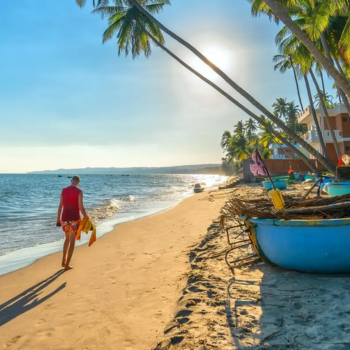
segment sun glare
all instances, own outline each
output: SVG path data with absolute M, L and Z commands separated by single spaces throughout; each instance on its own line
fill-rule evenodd
M 224 71 L 226 71 L 232 67 L 233 63 L 233 59 L 232 54 L 227 52 L 227 50 L 217 47 L 212 47 L 202 50 L 202 53 L 213 63 L 217 66 Z M 216 78 L 219 78 L 217 74 L 203 62 L 198 58 L 194 57 L 190 65 L 201 74 L 208 78 L 212 80 L 216 80 Z

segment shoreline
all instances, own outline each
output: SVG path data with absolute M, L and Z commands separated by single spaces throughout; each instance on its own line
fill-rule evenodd
M 186 253 L 190 247 L 196 244 L 205 233 L 213 218 L 217 217 L 226 196 L 221 196 L 224 191 L 208 191 L 185 199 L 170 209 L 151 216 L 117 225 L 109 234 L 99 238 L 90 249 L 87 245 L 80 246 L 75 252 L 72 262 L 74 269 L 65 273 L 61 273 L 60 262 L 61 258 L 60 253 L 55 253 L 40 259 L 31 265 L 0 277 L 1 290 L 0 299 L 0 339 L 4 339 L 4 347 L 11 345 L 11 349 L 29 348 L 42 349 L 73 348 L 81 349 L 115 349 L 115 343 L 123 349 L 150 349 L 158 335 L 162 334 L 165 325 L 173 313 L 182 283 L 182 277 L 189 269 L 188 257 Z M 215 198 L 215 193 L 220 193 L 220 198 Z
M 20 248 L 0 256 L 0 277 L 27 267 L 33 264 L 43 258 L 59 252 L 62 248 L 63 240 L 63 235 L 62 239 L 30 247 Z M 173 208 L 179 204 L 184 200 L 194 195 L 194 192 L 177 201 L 160 209 L 155 208 L 146 214 L 136 215 L 131 212 L 129 213 L 123 213 L 122 217 L 118 217 L 118 211 L 111 217 L 101 220 L 97 227 L 97 237 L 98 239 L 111 232 L 119 225 L 162 213 Z M 89 240 L 89 235 L 83 234 L 81 240 L 76 242 L 76 248 L 87 244 Z M 207 188 L 205 192 L 211 191 L 216 189 L 222 184 L 218 182 L 215 186 Z

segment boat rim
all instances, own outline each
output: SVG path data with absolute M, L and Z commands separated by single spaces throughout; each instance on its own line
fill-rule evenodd
M 350 225 L 350 218 L 329 219 L 315 220 L 303 220 L 299 219 L 295 220 L 294 219 L 290 220 L 280 219 L 268 219 L 250 218 L 244 219 L 252 223 L 264 225 L 283 226 L 299 226 L 303 227 L 318 226 L 343 226 Z

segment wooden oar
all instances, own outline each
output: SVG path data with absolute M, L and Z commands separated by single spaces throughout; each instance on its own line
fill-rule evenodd
M 323 178 L 321 178 L 317 180 L 313 185 L 306 193 L 304 196 L 304 197 L 301 198 L 301 201 L 305 200 L 312 191 L 322 179 Z

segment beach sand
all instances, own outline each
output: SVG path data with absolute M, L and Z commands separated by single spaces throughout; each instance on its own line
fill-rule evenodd
M 335 276 L 306 274 L 281 269 L 261 263 L 237 269 L 234 276 L 225 262 L 224 256 L 228 246 L 226 233 L 221 231 L 217 216 L 229 193 L 242 197 L 258 199 L 267 195 L 258 185 L 239 185 L 232 189 L 200 194 L 187 199 L 169 211 L 147 218 L 117 226 L 113 232 L 101 238 L 90 248 L 84 246 L 77 249 L 74 257 L 75 269 L 61 275 L 59 267 L 61 257 L 58 253 L 42 259 L 31 266 L 0 278 L 0 344 L 4 349 L 81 350 L 109 349 L 124 350 L 134 349 L 141 350 L 236 350 L 240 349 L 271 350 L 298 349 L 341 350 L 350 349 L 350 275 Z M 239 229 L 230 230 L 231 241 L 236 241 L 247 238 Z M 291 186 L 287 193 L 300 196 L 308 185 Z M 230 262 L 249 252 L 242 250 L 229 254 Z
M 341 350 L 350 349 L 350 275 L 321 275 L 300 273 L 269 266 L 261 262 L 253 266 L 234 269 L 234 276 L 224 261 L 224 252 L 229 248 L 225 232 L 220 232 L 219 221 L 215 221 L 209 228 L 207 234 L 197 246 L 193 247 L 190 253 L 191 269 L 178 303 L 180 310 L 167 325 L 163 339 L 152 350 L 212 350 L 216 349 L 225 350 L 247 349 L 254 350 L 283 350 L 287 349 L 302 350 Z M 266 192 L 256 185 L 239 185 L 230 192 L 245 198 L 256 199 L 266 196 Z M 232 243 L 248 237 L 238 228 L 229 230 Z M 249 248 L 231 252 L 227 258 L 231 262 L 251 252 Z M 288 193 L 301 195 L 309 185 L 298 184 L 290 187 Z
M 74 349 L 88 350 L 103 349 L 150 349 L 158 338 L 162 338 L 164 329 L 176 313 L 178 305 L 178 299 L 187 281 L 186 275 L 190 270 L 188 253 L 205 235 L 214 218 L 217 217 L 226 197 L 225 191 L 211 193 L 206 192 L 189 198 L 173 208 L 163 213 L 117 226 L 114 231 L 102 237 L 91 247 L 83 246 L 76 249 L 72 262 L 74 269 L 63 274 L 60 267 L 61 255 L 55 254 L 41 259 L 32 265 L 4 276 L 0 277 L 0 347 L 7 349 L 63 350 Z

